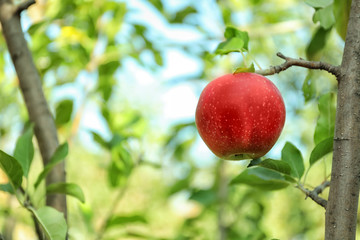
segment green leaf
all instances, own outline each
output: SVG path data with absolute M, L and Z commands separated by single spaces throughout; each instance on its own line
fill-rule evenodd
M 141 215 L 132 215 L 128 216 L 113 216 L 106 224 L 106 228 L 108 228 L 120 225 L 136 223 L 147 223 L 147 220 Z
M 34 185 L 35 188 L 37 188 L 41 182 L 56 165 L 60 162 L 64 160 L 68 153 L 68 145 L 66 141 L 64 144 L 58 146 L 58 147 L 48 163 L 43 170 L 39 175 Z
M 315 8 L 324 8 L 332 4 L 333 2 L 333 0 L 305 0 L 305 3 Z
M 227 39 L 235 38 L 239 38 L 243 40 L 244 46 L 242 47 L 246 50 L 248 50 L 249 35 L 248 34 L 246 31 L 242 31 L 237 29 L 234 27 L 228 27 L 230 26 L 226 27 L 224 34 L 224 37 Z
M 304 172 L 304 165 L 303 158 L 300 151 L 292 144 L 290 142 L 286 142 L 285 146 L 283 148 L 281 153 L 281 157 L 282 161 L 286 162 L 290 165 L 291 169 L 290 175 L 300 180 Z
M 302 89 L 305 101 L 306 104 L 309 100 L 310 100 L 314 98 L 316 94 L 316 86 L 315 82 L 314 71 L 309 71 L 308 74 L 305 79 L 303 84 Z
M 321 96 L 318 103 L 319 112 L 319 116 L 315 130 L 314 136 L 314 140 L 315 144 L 319 143 L 323 140 L 333 136 L 334 134 L 335 123 L 336 111 L 336 95 L 333 93 L 328 93 Z
M 234 72 L 234 74 L 244 72 L 255 72 L 255 68 L 253 62 L 250 67 L 241 67 L 237 68 Z
M 330 5 L 326 7 L 318 10 L 315 13 L 313 17 L 313 22 L 315 23 L 319 21 L 321 26 L 325 29 L 329 29 L 330 28 L 334 25 L 335 21 L 335 18 L 333 12 L 333 5 Z
M 108 142 L 101 136 L 97 133 L 93 131 L 90 131 L 91 135 L 92 133 L 93 140 L 99 144 L 101 146 L 106 149 L 111 149 L 110 146 L 109 142 Z
M 14 157 L 20 164 L 22 168 L 24 176 L 28 178 L 28 174 L 34 155 L 34 148 L 32 140 L 33 136 L 33 129 L 34 128 L 30 127 L 24 133 L 17 141 L 16 146 L 14 152 Z
M 134 164 L 131 157 L 130 153 L 122 145 L 118 145 L 117 147 L 112 149 L 111 154 L 112 158 L 112 162 L 109 166 L 108 171 L 108 179 L 112 187 L 116 187 L 121 185 L 126 182 L 126 181 L 128 177 L 131 173 L 133 169 Z
M 9 183 L 5 184 L 0 184 L 0 191 L 9 192 L 7 193 L 13 194 L 15 193 L 13 188 L 11 184 Z
M 116 187 L 120 185 L 125 182 L 125 177 L 122 172 L 122 169 L 117 166 L 113 161 L 109 166 L 107 170 L 108 174 L 108 180 L 110 184 L 111 187 Z
M 254 158 L 256 159 L 252 159 L 247 166 L 247 168 L 255 166 L 261 163 L 261 158 Z
M 222 55 L 227 54 L 233 52 L 239 52 L 244 46 L 244 42 L 241 38 L 237 38 L 235 37 L 220 43 L 215 51 L 215 54 L 219 54 Z
M 109 100 L 110 97 L 112 93 L 113 87 L 115 83 L 113 76 L 116 71 L 120 66 L 120 62 L 117 60 L 110 60 L 105 62 L 98 67 L 99 78 L 98 87 L 98 91 L 100 91 L 105 101 Z
M 194 7 L 190 6 L 189 6 L 184 9 L 176 13 L 175 17 L 169 21 L 172 23 L 182 23 L 187 16 L 194 13 L 197 13 L 196 9 Z
M 94 234 L 95 232 L 93 224 L 93 220 L 94 214 L 93 207 L 89 204 L 79 204 L 79 208 L 81 215 L 83 219 L 83 223 L 86 225 L 86 229 L 88 233 L 90 233 Z
M 155 51 L 153 51 L 154 57 L 154 59 L 157 65 L 162 66 L 164 65 L 163 58 L 161 52 L 153 50 Z
M 83 203 L 85 202 L 85 199 L 84 194 L 81 188 L 77 184 L 71 183 L 55 183 L 51 184 L 46 187 L 46 194 L 64 194 L 72 196 L 76 198 Z
M 73 102 L 74 101 L 67 99 L 62 101 L 57 105 L 56 109 L 55 122 L 57 127 L 59 127 L 70 121 L 73 108 Z
M 248 168 L 235 178 L 231 181 L 231 184 L 244 184 L 265 190 L 276 190 L 281 189 L 286 187 L 290 184 L 289 183 L 283 175 L 275 171 L 266 168 L 260 167 L 250 167 L 252 168 Z
M 210 189 L 211 190 L 200 190 L 194 191 L 191 195 L 189 199 L 192 200 L 196 201 L 206 206 L 210 205 L 216 201 L 216 194 L 214 191 Z
M 51 207 L 50 207 L 44 206 L 46 207 L 42 207 L 37 210 L 33 208 L 28 208 L 33 214 L 48 238 L 50 240 L 64 240 L 66 237 L 67 229 L 67 225 L 64 216 L 64 214 Z
M 316 145 L 312 151 L 310 157 L 310 167 L 320 159 L 329 153 L 331 153 L 333 150 L 333 137 L 330 137 L 323 140 Z
M 15 190 L 19 188 L 22 182 L 23 172 L 21 165 L 20 165 L 16 159 L 11 156 L 0 150 L 0 167 L 4 172 L 7 176 L 11 185 Z
M 177 181 L 170 187 L 168 191 L 168 195 L 172 195 L 181 191 L 185 189 L 189 188 L 191 179 L 191 176 L 189 176 L 185 178 Z
M 306 49 L 306 54 L 308 59 L 311 60 L 319 60 L 320 58 L 318 55 L 319 52 L 325 47 L 327 38 L 329 34 L 331 29 L 325 29 L 321 27 L 319 27 L 316 31 L 311 40 L 309 44 Z
M 155 8 L 161 12 L 163 11 L 163 5 L 161 0 L 148 0 L 148 2 L 152 4 Z
M 221 54 L 219 55 L 226 54 L 232 52 L 234 52 L 247 51 L 248 49 L 249 36 L 247 32 L 238 30 L 234 27 L 227 27 L 225 31 L 224 36 L 227 40 L 221 43 L 220 43 L 215 51 L 215 54 Z
M 337 31 L 341 38 L 345 41 L 345 40 L 349 18 L 351 6 L 351 0 L 334 0 L 334 5 L 333 9 L 335 18 L 335 26 Z
M 280 160 L 269 159 L 265 159 L 256 166 L 259 166 L 273 170 L 284 174 L 290 175 L 291 171 L 291 167 L 290 166 L 287 162 Z
M 28 28 L 27 32 L 31 35 L 35 34 L 38 30 L 43 29 L 51 22 L 48 20 L 43 20 L 41 21 L 33 24 Z

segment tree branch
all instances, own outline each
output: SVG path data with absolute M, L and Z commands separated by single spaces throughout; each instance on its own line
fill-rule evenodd
M 325 240 L 350 239 L 356 239 L 356 233 L 360 184 L 360 116 L 360 40 L 360 0 L 352 0 L 343 56 L 341 66 L 341 72 L 338 87 L 334 142 L 333 147 L 333 155 L 331 177 L 331 182 L 325 221 Z
M 36 3 L 36 1 L 34 0 L 28 0 L 23 2 L 22 2 L 16 6 L 16 10 L 15 12 L 16 14 L 20 14 L 22 11 L 27 9 L 32 5 Z
M 300 184 L 297 186 L 300 190 L 306 194 L 306 198 L 309 197 L 318 204 L 326 209 L 327 204 L 327 200 L 324 199 L 318 196 L 321 192 L 322 193 L 325 188 L 330 186 L 330 182 L 329 181 L 325 181 L 325 182 L 315 188 L 311 191 Z
M 282 64 L 277 66 L 273 66 L 268 69 L 255 71 L 255 73 L 266 76 L 266 75 L 270 75 L 277 74 L 289 68 L 289 67 L 296 66 L 302 67 L 310 69 L 315 69 L 324 70 L 334 75 L 338 78 L 340 75 L 340 66 L 335 66 L 327 63 L 314 61 L 308 61 L 301 58 L 299 59 L 292 58 L 284 56 L 281 52 L 277 52 L 277 56 L 285 60 L 286 61 Z
M 40 150 L 44 166 L 48 163 L 59 144 L 58 139 L 56 126 L 42 89 L 41 79 L 26 41 L 21 26 L 20 15 L 15 13 L 16 9 L 21 10 L 33 3 L 30 0 L 23 4 L 17 7 L 13 4 L 11 0 L 0 0 L 0 19 L 4 37 L 6 41 L 9 52 L 18 77 L 21 90 L 28 112 L 30 121 L 34 123 L 34 131 Z M 65 162 L 57 164 L 46 179 L 46 185 L 56 182 L 66 182 Z M 47 196 L 46 202 L 48 206 L 51 206 L 64 213 L 66 219 L 67 215 L 66 195 L 61 194 L 55 195 Z

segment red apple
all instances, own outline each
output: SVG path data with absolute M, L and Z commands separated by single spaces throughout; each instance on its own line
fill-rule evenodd
M 286 112 L 283 99 L 279 91 L 271 81 L 260 75 L 253 73 L 238 73 L 224 75 L 210 82 L 204 89 L 200 96 L 198 104 L 196 109 L 195 120 L 197 128 L 201 137 L 212 152 L 220 158 L 230 160 L 254 159 L 265 155 L 272 147 L 279 137 L 284 125 Z

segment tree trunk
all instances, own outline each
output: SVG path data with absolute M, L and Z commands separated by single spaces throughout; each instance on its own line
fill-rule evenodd
M 20 13 L 22 9 L 16 6 L 9 0 L 0 0 L 0 18 L 3 34 L 6 40 L 7 46 L 18 77 L 21 90 L 23 95 L 30 119 L 34 124 L 34 130 L 41 153 L 44 165 L 48 163 L 59 144 L 57 134 L 55 123 L 48 106 L 42 88 L 41 80 L 23 34 L 20 22 Z M 47 197 L 47 205 L 51 206 L 64 213 L 66 219 L 67 214 L 66 199 L 66 195 L 54 195 Z M 46 179 L 46 185 L 56 182 L 65 182 L 65 172 L 64 161 L 56 166 Z M 33 3 L 33 1 L 29 1 L 29 5 Z M 27 6 L 26 4 L 21 7 Z
M 337 109 L 335 129 L 333 161 L 329 198 L 326 210 L 325 240 L 351 239 L 355 239 L 360 181 L 360 0 L 352 0 L 352 3 L 345 44 L 344 54 L 341 66 L 341 74 L 338 78 L 338 90 Z

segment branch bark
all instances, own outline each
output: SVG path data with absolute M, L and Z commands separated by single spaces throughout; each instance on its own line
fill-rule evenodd
M 322 62 L 313 61 L 309 61 L 302 59 L 297 59 L 284 56 L 281 52 L 277 52 L 277 56 L 285 60 L 286 61 L 282 64 L 277 66 L 273 66 L 268 69 L 262 70 L 257 70 L 255 73 L 259 74 L 264 76 L 269 75 L 277 74 L 289 68 L 289 67 L 296 66 L 302 67 L 310 69 L 315 69 L 324 70 L 336 76 L 337 78 L 340 74 L 340 68 L 339 66 L 335 66 L 328 63 Z
M 34 130 L 40 149 L 44 165 L 48 163 L 59 144 L 58 140 L 56 127 L 45 98 L 42 88 L 41 80 L 23 34 L 20 22 L 20 12 L 31 5 L 35 1 L 28 1 L 19 7 L 14 5 L 11 0 L 0 0 L 0 21 L 2 26 L 3 32 L 8 48 L 12 60 L 18 77 L 21 90 L 23 95 L 30 119 L 34 124 Z M 48 206 L 51 206 L 64 213 L 65 217 L 67 216 L 66 195 L 52 195 L 47 197 L 46 202 Z M 46 179 L 46 185 L 56 182 L 65 182 L 65 170 L 64 161 L 56 166 Z
M 352 4 L 351 9 L 348 26 L 344 52 L 341 67 L 341 74 L 338 80 L 337 115 L 336 116 L 334 146 L 331 180 L 328 205 L 326 212 L 325 237 L 326 240 L 344 239 L 355 239 L 356 235 L 356 228 L 358 204 L 360 185 L 360 84 L 360 0 L 352 0 Z
M 303 185 L 299 184 L 298 187 L 300 190 L 306 194 L 306 197 L 309 197 L 315 202 L 326 209 L 327 205 L 327 200 L 324 199 L 319 196 L 318 195 L 323 192 L 324 189 L 330 185 L 330 182 L 326 181 L 325 182 L 315 188 L 311 191 L 305 188 Z

